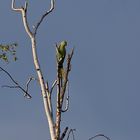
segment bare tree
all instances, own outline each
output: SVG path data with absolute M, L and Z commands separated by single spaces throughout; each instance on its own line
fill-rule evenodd
M 27 15 L 28 8 L 28 4 L 26 1 L 24 7 L 17 8 L 15 5 L 15 0 L 12 0 L 12 9 L 16 12 L 22 13 L 21 14 L 22 18 L 24 27 L 26 31 L 26 32 L 29 37 L 31 41 L 32 52 L 33 60 L 35 68 L 37 74 L 37 78 L 40 86 L 46 114 L 48 122 L 50 132 L 51 140 L 60 140 L 64 139 L 65 136 L 68 129 L 68 127 L 61 133 L 60 129 L 61 119 L 61 114 L 62 112 L 66 112 L 68 109 L 69 99 L 69 95 L 67 95 L 67 98 L 64 98 L 68 84 L 68 79 L 69 73 L 71 69 L 71 61 L 74 51 L 73 49 L 70 54 L 67 55 L 67 60 L 64 77 L 63 76 L 62 84 L 60 84 L 61 78 L 59 73 L 60 69 L 58 65 L 57 64 L 56 74 L 57 72 L 57 77 L 53 84 L 51 88 L 49 88 L 48 80 L 44 78 L 44 76 L 42 72 L 42 67 L 41 69 L 37 51 L 36 35 L 38 30 L 38 29 L 45 18 L 46 17 L 54 10 L 55 6 L 55 0 L 50 0 L 51 3 L 50 8 L 50 9 L 45 11 L 43 15 L 42 15 L 40 19 L 34 27 L 32 32 L 31 27 L 29 27 Z M 56 86 L 57 88 L 56 109 L 56 114 L 54 115 L 53 109 L 51 96 L 54 91 L 54 87 Z M 26 96 L 30 97 L 30 96 L 27 92 L 27 90 L 23 90 L 18 84 L 13 81 L 14 82 L 16 86 L 8 86 L 11 88 L 20 88 L 24 92 Z M 66 107 L 65 109 L 61 109 L 63 108 L 64 99 L 66 99 Z M 7 73 L 11 79 L 12 79 L 10 75 Z M 29 85 L 29 82 L 27 82 L 27 85 Z
M 57 60 L 56 73 L 56 78 L 53 83 L 51 87 L 49 87 L 49 83 L 48 79 L 45 79 L 43 74 L 38 55 L 37 48 L 36 38 L 37 32 L 41 24 L 44 20 L 55 8 L 55 0 L 50 0 L 50 9 L 45 11 L 40 18 L 40 19 L 35 26 L 32 26 L 35 28 L 30 28 L 27 19 L 28 3 L 26 0 L 24 7 L 22 6 L 18 8 L 15 5 L 15 0 L 12 0 L 11 6 L 12 10 L 21 14 L 22 19 L 25 30 L 31 41 L 32 54 L 34 66 L 37 74 L 37 78 L 35 78 L 31 76 L 27 81 L 25 87 L 22 87 L 12 76 L 9 72 L 1 67 L 0 66 L 0 71 L 4 72 L 10 79 L 12 81 L 13 85 L 3 85 L 3 87 L 13 88 L 17 88 L 21 90 L 24 94 L 24 96 L 30 99 L 32 98 L 28 91 L 30 82 L 33 80 L 37 80 L 40 87 L 41 92 L 43 100 L 46 116 L 48 121 L 49 129 L 51 140 L 62 140 L 65 138 L 69 140 L 71 133 L 72 135 L 73 140 L 75 140 L 74 133 L 75 129 L 69 129 L 67 125 L 63 131 L 61 131 L 61 118 L 62 112 L 67 112 L 69 108 L 69 89 L 68 91 L 69 85 L 69 74 L 71 70 L 71 61 L 74 53 L 74 49 L 72 49 L 70 53 L 67 53 L 66 58 L 66 64 L 63 70 L 63 74 L 64 75 L 60 74 L 61 68 L 59 63 Z M 94 139 L 98 137 L 103 137 L 107 139 L 107 140 L 111 140 L 103 134 L 99 134 L 92 137 L 88 140 Z M 56 107 L 55 105 L 52 101 L 52 95 L 55 91 L 57 94 L 56 100 L 53 99 L 53 101 L 56 101 Z M 56 43 L 56 50 L 59 52 L 58 47 Z M 5 59 L 4 54 L 2 58 L 3 59 Z M 56 111 L 55 113 L 54 111 L 54 107 Z

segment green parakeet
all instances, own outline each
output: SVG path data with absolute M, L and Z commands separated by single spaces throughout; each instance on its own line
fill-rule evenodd
M 66 41 L 62 41 L 59 45 L 60 46 L 56 47 L 56 54 L 58 66 L 59 68 L 63 68 L 63 65 L 66 54 L 66 48 L 65 47 L 67 46 L 67 42 Z
M 59 70 L 59 74 L 61 75 L 59 75 L 62 79 L 64 74 L 65 73 L 63 67 L 64 59 L 65 61 L 66 51 L 67 41 L 63 41 L 58 45 L 60 46 L 56 46 L 56 56 Z

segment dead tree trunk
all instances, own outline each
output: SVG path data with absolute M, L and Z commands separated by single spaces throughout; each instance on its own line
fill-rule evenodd
M 39 58 L 38 57 L 37 50 L 36 37 L 37 31 L 40 25 L 46 16 L 51 13 L 54 9 L 55 4 L 55 0 L 50 0 L 51 2 L 51 6 L 49 10 L 44 13 L 34 28 L 34 31 L 31 31 L 31 30 L 28 23 L 27 18 L 28 3 L 26 1 L 24 7 L 16 8 L 15 4 L 15 0 L 12 0 L 12 9 L 17 12 L 21 13 L 22 18 L 24 27 L 31 41 L 32 52 L 33 60 L 35 68 L 37 74 L 40 87 L 42 95 L 44 106 L 48 122 L 50 133 L 51 140 L 63 140 L 65 136 L 68 129 L 68 127 L 65 128 L 64 132 L 61 133 L 60 129 L 61 121 L 61 114 L 62 112 L 66 112 L 68 109 L 68 102 L 69 98 L 67 96 L 66 101 L 67 104 L 65 109 L 63 110 L 62 108 L 64 100 L 64 97 L 68 83 L 68 76 L 71 69 L 71 59 L 73 55 L 74 50 L 69 54 L 67 56 L 67 63 L 65 71 L 65 74 L 62 86 L 60 86 L 60 78 L 58 73 L 59 69 L 57 66 L 57 78 L 54 82 L 51 88 L 49 90 L 48 81 L 49 80 L 44 79 L 43 72 L 42 74 L 42 69 L 40 66 Z M 55 86 L 57 86 L 57 90 L 56 109 L 56 115 L 54 119 L 54 116 L 53 108 L 52 104 L 51 95 Z M 46 81 L 48 82 L 45 82 Z

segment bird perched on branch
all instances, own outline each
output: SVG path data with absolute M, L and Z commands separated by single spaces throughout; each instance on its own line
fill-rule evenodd
M 60 42 L 59 46 L 56 46 L 56 54 L 58 66 L 59 68 L 63 68 L 63 65 L 66 54 L 66 51 L 67 41 L 64 41 Z
M 60 42 L 61 43 L 57 46 L 56 44 L 56 55 L 58 67 L 60 74 L 61 77 L 63 77 L 64 73 L 63 64 L 65 59 L 66 53 L 66 51 L 67 41 L 64 41 Z

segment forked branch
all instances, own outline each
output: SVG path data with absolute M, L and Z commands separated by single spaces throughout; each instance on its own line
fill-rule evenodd
M 52 140 L 56 140 L 55 137 L 56 137 L 55 134 L 54 122 L 52 113 L 52 109 L 51 105 L 52 106 L 51 102 L 50 93 L 48 89 L 49 89 L 48 86 L 48 82 L 46 85 L 44 78 L 44 76 L 41 69 L 38 56 L 37 51 L 37 47 L 36 40 L 35 35 L 36 37 L 37 30 L 45 17 L 51 12 L 53 11 L 54 7 L 55 0 L 51 0 L 51 6 L 50 10 L 47 11 L 41 18 L 37 24 L 35 28 L 35 31 L 33 32 L 32 33 L 29 27 L 29 25 L 27 21 L 27 11 L 28 3 L 26 2 L 24 7 L 18 8 L 15 7 L 15 0 L 12 0 L 12 9 L 17 12 L 21 12 L 22 16 L 22 20 L 23 20 L 24 27 L 27 33 L 30 38 L 32 46 L 32 50 L 33 60 L 36 72 L 38 76 L 38 79 L 40 86 L 43 99 L 44 105 L 45 110 L 49 125 L 50 132 L 51 138 Z
M 12 5 L 11 6 L 12 10 L 17 11 L 15 12 L 20 12 L 22 15 L 23 22 L 25 29 L 27 33 L 30 37 L 31 39 L 33 36 L 33 34 L 30 29 L 29 26 L 27 19 L 27 12 L 28 4 L 26 0 L 25 2 L 25 6 L 20 8 L 16 8 L 15 5 L 15 0 L 12 0 Z
M 68 127 L 66 127 L 60 138 L 60 140 L 63 140 L 65 137 L 68 130 Z
M 19 83 L 14 80 L 14 79 L 9 72 L 7 72 L 5 69 L 2 68 L 2 67 L 0 67 L 0 70 L 4 72 L 11 80 L 15 84 L 14 86 L 4 85 L 2 87 L 8 87 L 8 88 L 18 88 L 23 91 L 24 94 L 24 97 L 27 97 L 28 99 L 31 99 L 32 98 L 31 95 L 28 93 L 29 84 L 31 82 L 31 80 L 30 81 L 27 81 L 27 83 L 26 83 L 26 89 L 23 88 L 22 86 L 19 85 Z M 33 80 L 33 79 L 32 80 Z
M 37 31 L 40 25 L 48 14 L 49 14 L 54 10 L 55 6 L 55 0 L 51 0 L 51 4 L 50 9 L 45 12 L 41 17 L 37 24 L 36 25 L 35 27 L 34 25 L 34 33 L 32 33 L 28 25 L 27 20 L 26 11 L 27 13 L 28 4 L 26 0 L 25 2 L 25 6 L 20 8 L 16 8 L 15 5 L 15 0 L 12 0 L 12 6 L 11 6 L 14 11 L 21 12 L 24 18 L 23 17 L 24 26 L 26 27 L 26 31 L 29 35 L 30 36 L 34 35 L 35 37 L 37 32 Z
M 73 140 L 75 140 L 74 131 L 76 131 L 76 129 L 70 129 L 69 134 L 68 132 L 67 140 L 69 140 L 71 133 L 72 135 Z

